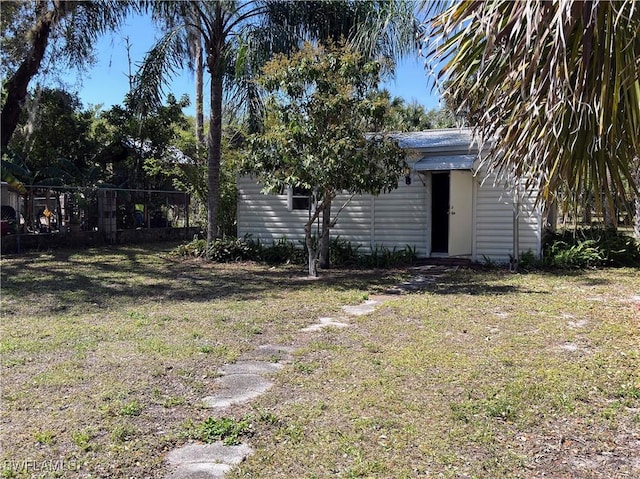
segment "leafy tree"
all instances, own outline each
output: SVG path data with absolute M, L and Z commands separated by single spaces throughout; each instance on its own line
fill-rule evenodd
M 415 34 L 417 27 L 412 4 L 399 0 L 380 2 L 343 1 L 339 2 L 312 1 L 308 2 L 285 2 L 269 0 L 253 1 L 230 1 L 154 2 L 150 7 L 166 16 L 173 15 L 182 19 L 184 28 L 199 31 L 206 53 L 205 64 L 211 79 L 207 169 L 208 181 L 208 219 L 207 240 L 210 244 L 218 234 L 217 219 L 222 143 L 222 120 L 225 79 L 231 80 L 227 86 L 247 86 L 244 106 L 247 110 L 250 118 L 255 118 L 260 104 L 257 92 L 250 80 L 273 52 L 292 51 L 302 38 L 317 39 L 344 37 L 367 55 L 386 55 L 391 61 L 415 46 Z M 174 29 L 169 31 L 150 52 L 140 73 L 136 94 L 145 100 L 141 103 L 159 102 L 165 79 L 182 66 L 184 46 L 181 35 Z M 228 93 L 235 88 L 226 88 Z
M 2 151 L 6 149 L 18 123 L 23 104 L 27 96 L 29 82 L 39 73 L 43 64 L 55 64 L 56 68 L 81 67 L 92 59 L 92 47 L 99 34 L 107 30 L 117 28 L 135 2 L 115 0 L 91 1 L 40 0 L 27 2 L 0 2 L 2 67 L 0 73 L 2 80 L 2 106 L 0 132 Z
M 91 168 L 97 147 L 90 132 L 94 113 L 90 110 L 83 110 L 78 96 L 59 89 L 43 88 L 29 95 L 27 99 L 27 106 L 23 111 L 19 122 L 9 145 L 15 154 L 23 158 L 25 164 L 32 172 L 49 167 L 69 169 L 69 161 L 73 166 L 73 170 L 77 172 Z M 67 184 L 76 184 L 81 178 L 69 178 Z
M 101 114 L 101 135 L 105 146 L 99 157 L 104 164 L 113 163 L 113 174 L 110 181 L 120 187 L 148 189 L 153 188 L 159 189 L 168 188 L 165 175 L 159 173 L 157 167 L 144 166 L 148 163 L 171 163 L 182 159 L 180 152 L 172 148 L 178 137 L 178 128 L 188 127 L 188 122 L 182 110 L 190 104 L 186 95 L 179 100 L 169 93 L 165 104 L 155 108 L 145 117 L 138 116 L 136 104 L 130 96 L 126 98 L 123 106 L 116 105 Z
M 329 237 L 329 230 L 336 223 L 339 212 L 329 221 L 332 200 L 344 190 L 353 195 L 364 193 L 377 194 L 395 189 L 404 165 L 404 152 L 389 138 L 380 134 L 366 136 L 368 124 L 384 113 L 385 109 L 369 95 L 377 86 L 381 69 L 380 62 L 364 60 L 363 56 L 344 47 L 330 46 L 326 48 L 314 47 L 307 43 L 300 51 L 287 57 L 281 55 L 266 64 L 259 82 L 269 94 L 266 103 L 265 132 L 251 136 L 249 141 L 250 153 L 244 165 L 245 171 L 255 174 L 267 192 L 276 192 L 288 187 L 301 187 L 314 192 L 317 203 L 304 226 L 306 245 L 308 249 L 309 276 L 317 276 L 317 263 L 319 252 L 312 239 L 312 225 L 322 214 L 328 220 L 323 222 L 321 240 Z
M 443 10 L 442 2 L 430 6 L 431 30 L 425 38 L 428 61 L 444 64 L 439 77 L 445 81 L 448 93 L 465 92 L 460 99 L 461 109 L 478 120 L 476 131 L 482 142 L 490 148 L 489 162 L 498 172 L 527 177 L 530 185 L 539 186 L 542 198 L 549 199 L 564 187 L 569 191 L 584 191 L 592 186 L 598 206 L 602 208 L 602 196 L 612 205 L 617 191 L 624 191 L 627 182 L 637 194 L 639 185 L 633 177 L 632 163 L 640 148 L 640 85 L 640 8 L 632 1 L 590 1 L 558 0 L 553 2 L 449 2 Z

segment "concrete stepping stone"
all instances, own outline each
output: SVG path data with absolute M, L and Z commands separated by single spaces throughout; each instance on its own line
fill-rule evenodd
M 243 403 L 252 399 L 260 395 L 272 387 L 273 383 L 270 379 L 264 376 L 278 371 L 283 367 L 281 364 L 261 361 L 239 361 L 239 362 L 223 366 L 219 371 L 222 376 L 216 379 L 216 383 L 219 388 L 214 395 L 206 397 L 202 400 L 206 407 L 215 408 L 223 408 L 235 404 Z
M 275 345 L 271 344 L 268 344 L 259 346 L 254 350 L 243 355 L 243 359 L 252 360 L 273 362 L 277 363 L 290 361 L 292 358 L 292 354 L 295 348 L 290 346 Z
M 245 443 L 235 446 L 225 446 L 222 441 L 210 444 L 190 444 L 169 452 L 166 457 L 167 462 L 174 468 L 165 479 L 222 479 L 232 467 L 240 463 L 254 451 Z
M 354 316 L 359 316 L 367 314 L 372 313 L 380 303 L 379 301 L 375 300 L 367 300 L 362 303 L 357 305 L 353 305 L 343 306 L 342 309 L 346 314 Z
M 235 363 L 227 364 L 218 369 L 218 372 L 223 375 L 237 375 L 241 374 L 243 375 L 252 374 L 256 375 L 267 374 L 271 374 L 277 372 L 284 367 L 282 364 L 274 362 L 258 361 L 246 360 L 248 361 L 239 361 Z
M 301 329 L 302 332 L 315 332 L 319 331 L 324 328 L 331 327 L 342 328 L 350 326 L 348 323 L 341 322 L 333 320 L 333 318 L 327 317 L 322 317 L 318 319 L 318 323 L 312 325 L 305 328 Z

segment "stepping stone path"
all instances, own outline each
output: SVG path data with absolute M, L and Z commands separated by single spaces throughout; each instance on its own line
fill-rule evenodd
M 205 407 L 221 410 L 235 404 L 245 403 L 268 391 L 274 385 L 271 376 L 283 368 L 292 358 L 294 347 L 275 345 L 262 345 L 239 359 L 236 363 L 225 365 L 218 370 L 219 376 L 216 380 L 217 389 L 213 395 L 205 397 L 202 401 Z M 235 446 L 226 446 L 220 441 L 210 444 L 192 443 L 170 451 L 165 458 L 172 470 L 165 479 L 222 479 L 228 471 L 254 452 L 246 442 Z M 317 332 L 325 328 L 344 328 L 349 326 L 349 317 L 362 316 L 372 312 L 389 297 L 382 296 L 375 299 L 369 299 L 358 305 L 342 306 L 343 316 L 337 319 L 326 317 L 319 318 L 317 323 L 301 329 L 303 333 Z M 389 294 L 402 294 L 419 290 L 432 283 L 444 272 L 442 268 L 431 269 L 434 266 L 416 267 L 413 279 L 385 292 Z M 427 276 L 415 273 L 428 272 Z

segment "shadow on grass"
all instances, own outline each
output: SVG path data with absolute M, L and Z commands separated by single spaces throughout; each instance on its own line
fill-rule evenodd
M 204 302 L 219 299 L 252 300 L 268 293 L 316 288 L 320 285 L 335 291 L 358 290 L 373 292 L 382 292 L 402 282 L 412 275 L 411 268 L 383 270 L 337 269 L 322 272 L 320 279 L 308 279 L 304 265 L 272 266 L 250 263 L 217 264 L 195 259 L 186 260 L 168 254 L 178 243 L 137 246 L 124 246 L 97 248 L 86 250 L 63 250 L 6 257 L 2 261 L 2 292 L 4 297 L 19 300 L 33 300 L 44 293 L 58 298 L 69 305 L 87 303 L 99 305 L 114 301 L 134 303 L 144 300 Z M 544 295 L 549 292 L 526 288 L 526 273 L 521 275 L 525 280 L 515 284 L 503 280 L 512 274 L 504 270 L 480 267 L 451 271 L 444 267 L 433 271 L 433 280 L 414 288 L 414 292 L 427 292 L 440 295 L 466 294 L 491 296 L 524 293 Z M 539 271 L 535 273 L 557 277 L 562 276 L 582 277 L 585 285 L 607 285 L 610 280 L 591 276 L 589 270 L 571 270 L 567 271 Z
M 78 251 L 70 250 L 29 254 L 4 258 L 2 264 L 2 284 L 3 296 L 18 299 L 31 300 L 43 293 L 60 297 L 67 302 L 81 304 L 86 302 L 99 305 L 112 300 L 134 303 L 138 300 L 177 301 L 208 301 L 227 298 L 242 300 L 255 299 L 269 292 L 315 288 L 319 284 L 330 289 L 341 290 L 379 288 L 391 286 L 397 282 L 392 271 L 381 273 L 368 270 L 333 270 L 314 280 L 307 278 L 304 266 L 290 266 L 272 267 L 251 263 L 239 263 L 219 264 L 193 259 L 187 260 L 169 255 L 174 245 L 157 245 L 109 247 Z

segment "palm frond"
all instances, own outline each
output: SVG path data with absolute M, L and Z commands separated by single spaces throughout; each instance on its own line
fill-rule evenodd
M 133 87 L 129 97 L 136 107 L 140 114 L 145 115 L 150 111 L 162 105 L 163 98 L 170 79 L 181 70 L 186 57 L 185 26 L 182 25 L 164 34 L 146 55 L 139 69 L 134 78 Z
M 475 130 L 481 142 L 491 148 L 487 163 L 499 172 L 524 176 L 547 197 L 564 187 L 571 191 L 593 187 L 598 202 L 602 196 L 611 198 L 615 191 L 623 191 L 628 183 L 638 192 L 631 170 L 632 160 L 640 150 L 640 8 L 631 0 L 618 2 L 559 0 L 552 2 L 511 2 L 501 1 L 441 3 L 431 7 L 430 36 L 424 38 L 427 62 L 442 65 L 439 80 L 446 82 L 448 93 L 465 92 L 460 108 L 473 112 L 480 120 Z
M 381 57 L 387 60 L 390 73 L 394 70 L 396 62 L 401 58 L 418 50 L 420 39 L 424 33 L 423 28 L 416 17 L 413 2 L 401 1 L 387 1 L 355 2 L 356 12 L 356 20 L 352 31 L 347 40 L 355 50 L 359 51 L 367 58 Z
M 30 177 L 30 172 L 25 168 L 2 157 L 1 162 L 1 180 L 7 183 L 14 188 L 21 194 L 26 194 L 25 179 Z

